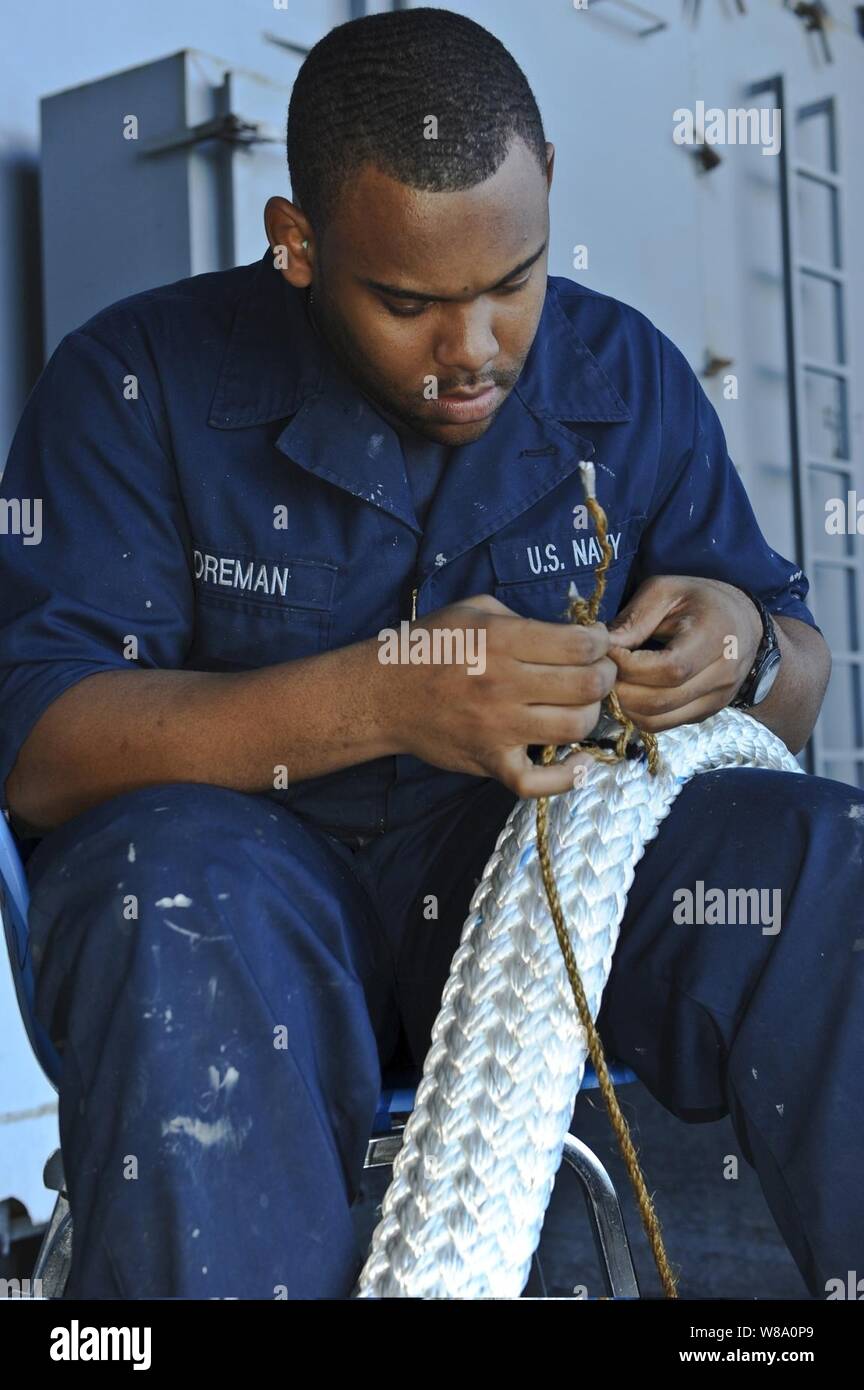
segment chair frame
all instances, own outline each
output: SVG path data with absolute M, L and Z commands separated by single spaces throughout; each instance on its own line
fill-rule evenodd
M 613 1299 L 637 1299 L 641 1297 L 622 1211 L 612 1179 L 599 1158 L 587 1145 L 571 1132 L 564 1139 L 562 1164 L 575 1174 L 582 1191 L 606 1296 Z M 413 1093 L 405 1085 L 382 1092 L 375 1128 L 384 1132 L 374 1133 L 368 1144 L 364 1169 L 391 1167 L 403 1143 L 403 1133 L 413 1105 Z M 613 1080 L 618 1086 L 635 1082 L 638 1078 L 628 1069 L 618 1064 L 609 1067 Z M 588 1063 L 581 1090 L 596 1089 L 599 1085 L 593 1067 Z

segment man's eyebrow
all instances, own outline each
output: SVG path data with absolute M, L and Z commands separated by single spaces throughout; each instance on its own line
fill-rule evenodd
M 457 298 L 430 294 L 397 287 L 362 277 L 356 277 L 361 284 L 384 293 L 394 298 L 425 302 L 457 302 Z M 531 267 L 541 257 L 547 245 L 545 240 L 538 250 L 514 268 L 493 285 L 478 293 L 488 293 L 502 287 L 516 276 Z

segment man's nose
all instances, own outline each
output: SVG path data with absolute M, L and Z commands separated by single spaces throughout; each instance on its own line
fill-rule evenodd
M 480 304 L 454 306 L 446 318 L 436 347 L 435 358 L 444 379 L 445 388 L 456 389 L 461 385 L 468 385 L 489 379 L 488 369 L 499 353 L 499 344 L 494 332 L 491 312 Z

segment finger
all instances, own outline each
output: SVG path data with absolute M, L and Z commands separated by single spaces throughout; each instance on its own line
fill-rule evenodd
M 726 699 L 716 693 L 707 696 L 664 714 L 639 716 L 638 721 L 639 727 L 648 733 L 659 733 L 691 723 L 698 723 L 716 713 L 728 703 Z
M 560 762 L 545 766 L 533 764 L 524 749 L 516 749 L 503 757 L 497 778 L 523 798 L 532 799 L 542 796 L 550 796 L 573 790 L 576 784 L 582 785 L 597 763 L 589 755 L 576 751 Z M 585 769 L 584 776 L 577 779 L 577 770 L 584 765 Z
M 606 626 L 600 623 L 583 626 L 570 622 L 552 623 L 534 619 L 519 618 L 514 621 L 512 633 L 507 636 L 510 650 L 515 659 L 523 664 L 574 666 L 589 665 L 607 654 L 609 646 L 609 635 Z
M 490 595 L 478 595 L 452 606 L 464 610 L 472 610 L 510 620 L 505 630 L 510 651 L 516 660 L 554 665 L 577 665 L 589 663 L 606 654 L 609 644 L 609 634 L 605 624 L 597 623 L 584 626 L 571 622 L 552 622 L 522 617 Z
M 615 688 L 622 709 L 641 725 L 646 718 L 665 715 L 681 709 L 702 698 L 715 697 L 719 700 L 718 708 L 727 702 L 736 688 L 734 678 L 730 679 L 729 664 L 721 659 L 699 673 L 689 681 L 679 686 L 662 688 L 619 681 Z
M 575 666 L 558 666 L 518 663 L 513 674 L 513 693 L 524 706 L 537 704 L 567 706 L 583 705 L 601 700 L 611 691 L 618 677 L 617 666 L 607 657 L 602 657 L 593 663 Z
M 637 647 L 657 632 L 659 626 L 681 602 L 680 588 L 659 579 L 646 581 L 632 598 L 609 624 L 610 643 L 616 646 Z
M 661 650 L 630 650 L 610 645 L 609 656 L 615 663 L 619 673 L 619 679 L 642 685 L 669 688 L 681 686 L 720 659 L 724 660 L 713 634 L 706 633 L 704 625 L 687 616 L 682 616 L 677 625 L 677 630 L 671 641 Z
M 578 742 L 587 737 L 599 720 L 601 707 L 599 701 L 592 704 L 570 707 L 536 704 L 525 707 L 511 724 L 513 739 L 520 744 L 561 745 Z

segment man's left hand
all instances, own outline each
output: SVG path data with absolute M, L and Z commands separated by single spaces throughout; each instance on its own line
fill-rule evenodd
M 762 637 L 762 622 L 757 608 L 743 591 L 723 581 L 683 576 L 655 576 L 646 580 L 609 626 L 611 642 L 608 654 L 618 667 L 619 676 L 615 687 L 622 709 L 639 727 L 654 733 L 705 719 L 730 703 L 750 670 Z M 636 650 L 651 637 L 667 642 L 663 650 Z

